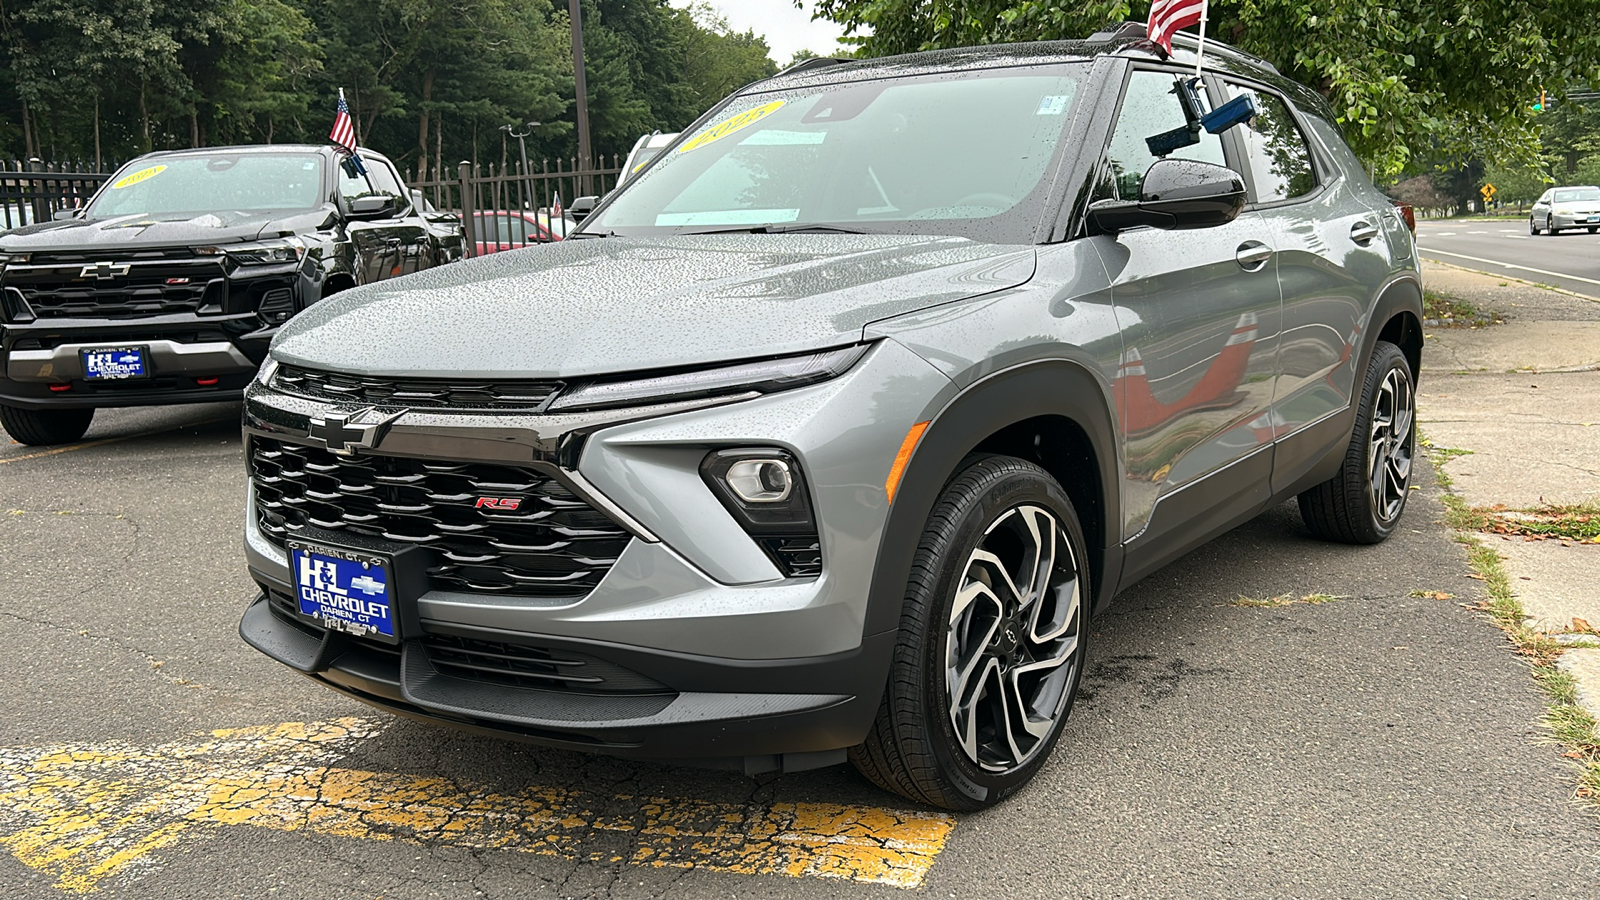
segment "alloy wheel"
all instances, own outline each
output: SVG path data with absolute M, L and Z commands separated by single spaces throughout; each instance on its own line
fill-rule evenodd
M 1391 368 L 1377 392 L 1371 417 L 1367 475 L 1372 508 L 1382 523 L 1390 523 L 1398 517 L 1405 503 L 1413 461 L 1414 397 L 1409 377 L 1401 368 Z
M 968 759 L 989 772 L 1008 772 L 1027 764 L 1048 743 L 1065 709 L 1080 659 L 1082 617 L 1079 567 L 1061 523 L 1047 508 L 1023 504 L 1005 511 L 990 525 L 966 561 L 949 617 L 945 651 L 947 712 L 958 742 Z

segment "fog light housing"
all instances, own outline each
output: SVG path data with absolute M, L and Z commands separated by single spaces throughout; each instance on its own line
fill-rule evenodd
M 802 470 L 791 452 L 774 448 L 751 448 L 712 451 L 702 462 L 701 473 L 704 481 L 744 530 L 752 536 L 786 577 L 815 577 L 821 573 L 820 540 Z
M 746 503 L 759 504 L 780 503 L 791 497 L 793 486 L 793 476 L 788 463 L 784 459 L 768 458 L 751 458 L 734 461 L 723 478 L 737 498 Z

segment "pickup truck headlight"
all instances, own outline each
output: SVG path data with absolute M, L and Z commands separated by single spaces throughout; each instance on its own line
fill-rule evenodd
M 296 236 L 255 242 L 197 248 L 197 252 L 209 255 L 223 255 L 240 266 L 261 265 L 278 265 L 297 262 L 305 256 L 306 244 Z
M 844 373 L 864 355 L 869 345 L 864 344 L 784 358 L 737 363 L 717 367 L 643 377 L 580 383 L 563 392 L 549 407 L 550 412 L 602 409 L 681 401 L 748 392 L 770 393 L 825 381 Z
M 268 356 L 263 362 L 256 375 L 255 381 L 263 386 L 270 386 L 271 382 L 279 367 L 279 363 L 275 360 Z

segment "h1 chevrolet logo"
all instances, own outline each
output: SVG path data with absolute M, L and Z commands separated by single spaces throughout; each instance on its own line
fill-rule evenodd
M 322 416 L 311 418 L 309 425 L 309 436 L 323 440 L 330 452 L 351 457 L 358 450 L 374 449 L 389 429 L 390 425 L 408 410 L 400 410 L 386 413 L 377 411 L 376 407 L 367 407 L 353 411 L 331 411 Z
M 94 264 L 83 266 L 80 272 L 80 278 L 94 277 L 98 280 L 106 280 L 127 275 L 131 270 L 131 264 L 115 264 L 109 261 L 105 261 Z

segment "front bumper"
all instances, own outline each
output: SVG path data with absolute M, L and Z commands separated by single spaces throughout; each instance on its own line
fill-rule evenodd
M 1600 211 L 1591 212 L 1586 211 L 1567 215 L 1557 214 L 1552 214 L 1552 227 L 1559 229 L 1589 227 L 1593 228 L 1600 227 Z
M 257 526 L 253 487 L 244 541 L 251 574 L 271 600 L 257 600 L 244 615 L 240 633 L 256 648 L 335 689 L 399 713 L 557 746 L 650 758 L 720 760 L 755 771 L 829 764 L 863 739 L 876 712 L 893 650 L 893 631 L 866 635 L 867 597 L 888 507 L 881 484 L 907 429 L 955 391 L 937 370 L 896 343 L 883 342 L 854 370 L 825 384 L 762 397 L 629 417 L 625 411 L 584 417 L 477 415 L 412 410 L 392 421 L 372 455 L 522 465 L 567 481 L 575 493 L 625 526 L 633 537 L 595 587 L 583 596 L 563 599 L 477 594 L 433 585 L 414 601 L 419 630 L 396 649 L 324 632 L 295 613 L 286 554 Z M 785 578 L 702 482 L 698 463 L 716 448 L 773 445 L 793 453 L 807 473 L 820 530 L 823 574 L 812 578 Z M 505 644 L 505 654 L 572 650 L 636 674 L 660 689 L 626 697 L 491 683 L 440 673 L 429 656 L 444 635 Z M 321 402 L 253 387 L 246 399 L 245 420 L 250 440 L 319 443 L 307 436 L 310 421 L 329 407 Z M 860 422 L 862 410 L 875 410 L 876 422 Z

